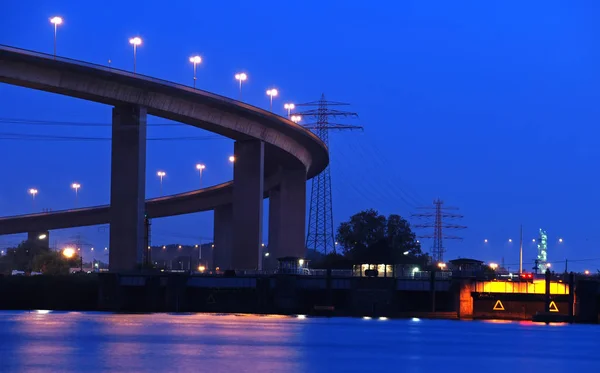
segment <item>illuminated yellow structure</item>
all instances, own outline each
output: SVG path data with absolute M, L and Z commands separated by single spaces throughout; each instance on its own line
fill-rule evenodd
M 354 264 L 353 267 L 353 276 L 358 277 L 395 277 L 395 266 L 388 264 Z
M 531 294 L 545 294 L 545 280 L 539 279 L 532 282 L 489 281 L 481 282 L 476 282 L 472 284 L 472 291 L 479 293 L 508 293 Z M 550 294 L 557 295 L 564 295 L 569 294 L 569 289 L 568 284 L 560 282 L 550 282 Z

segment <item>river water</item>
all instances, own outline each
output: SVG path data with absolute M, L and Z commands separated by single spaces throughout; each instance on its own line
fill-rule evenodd
M 528 372 L 596 372 L 600 364 L 600 327 L 584 325 L 548 325 L 525 322 L 444 321 L 436 320 L 394 320 L 335 318 L 306 318 L 246 315 L 162 314 L 129 315 L 123 314 L 32 311 L 28 312 L 0 312 L 0 372 L 305 372 L 444 372 Z

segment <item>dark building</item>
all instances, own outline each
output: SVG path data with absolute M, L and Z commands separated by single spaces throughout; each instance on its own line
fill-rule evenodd
M 151 246 L 151 260 L 154 266 L 170 270 L 174 270 L 197 271 L 199 267 L 203 266 L 207 270 L 213 269 L 213 243 L 206 243 L 208 244 L 196 245 L 172 244 L 161 246 Z

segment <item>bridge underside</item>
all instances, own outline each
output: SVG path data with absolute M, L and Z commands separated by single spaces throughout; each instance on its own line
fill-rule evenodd
M 32 239 L 49 230 L 110 223 L 110 270 L 122 272 L 132 271 L 141 264 L 145 248 L 144 215 L 152 218 L 215 210 L 215 258 L 223 269 L 256 269 L 261 267 L 263 198 L 271 197 L 269 227 L 271 259 L 283 256 L 304 256 L 305 204 L 305 182 L 325 169 L 329 161 L 327 147 L 313 133 L 284 118 L 256 107 L 197 89 L 124 71 L 0 45 L 0 82 L 100 103 L 113 106 L 113 126 L 110 205 L 0 218 L 0 234 L 29 233 Z M 146 115 L 153 115 L 191 125 L 235 140 L 234 180 L 204 189 L 145 201 Z

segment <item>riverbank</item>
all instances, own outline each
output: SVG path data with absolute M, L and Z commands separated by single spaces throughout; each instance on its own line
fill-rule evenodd
M 588 283 L 580 285 L 577 307 L 571 306 L 573 297 L 568 294 L 544 294 L 537 291 L 530 293 L 485 293 L 472 291 L 487 287 L 470 279 L 421 280 L 390 278 L 328 277 L 284 275 L 231 277 L 215 276 L 197 276 L 185 274 L 136 274 L 122 275 L 111 273 L 63 276 L 12 276 L 0 278 L 0 310 L 24 310 L 37 309 L 67 311 L 99 311 L 144 313 L 161 312 L 304 315 L 336 317 L 475 319 L 531 320 L 546 310 L 546 303 L 550 302 L 551 311 L 569 320 L 593 323 L 598 322 L 599 298 L 595 288 Z M 576 313 L 570 314 L 568 309 L 576 309 Z

